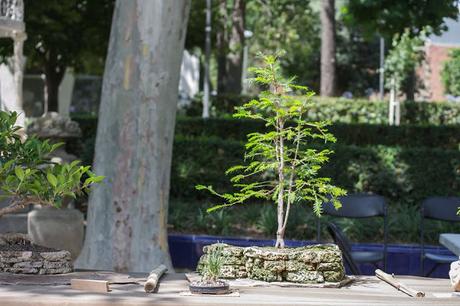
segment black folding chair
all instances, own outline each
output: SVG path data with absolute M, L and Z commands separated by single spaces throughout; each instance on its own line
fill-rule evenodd
M 357 264 L 362 263 L 369 263 L 378 267 L 377 263 L 383 262 L 383 270 L 386 270 L 387 262 L 387 210 L 385 198 L 377 195 L 363 194 L 354 194 L 339 198 L 342 205 L 340 209 L 336 210 L 332 203 L 325 203 L 323 206 L 323 214 L 339 217 L 348 218 L 360 218 L 383 217 L 384 225 L 384 244 L 383 251 L 351 251 L 351 245 L 347 238 L 336 224 L 329 223 L 327 228 L 334 241 L 340 248 L 349 267 L 353 274 L 357 275 L 361 274 Z M 317 226 L 317 240 L 321 242 L 321 221 L 318 217 Z
M 433 253 L 425 252 L 424 247 L 425 246 L 424 241 L 425 228 L 424 221 L 426 219 L 437 220 L 449 222 L 460 222 L 460 217 L 457 213 L 458 207 L 460 207 L 460 197 L 431 197 L 426 199 L 422 202 L 421 211 L 420 237 L 421 243 L 421 276 L 426 276 L 430 276 L 439 265 L 444 264 L 449 264 L 454 261 L 458 260 L 458 256 L 442 255 Z M 435 264 L 432 269 L 425 275 L 424 272 L 424 262 L 426 258 L 436 263 Z

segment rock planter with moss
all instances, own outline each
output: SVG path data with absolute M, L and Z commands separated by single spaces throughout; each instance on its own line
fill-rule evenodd
M 220 277 L 226 279 L 247 278 L 269 282 L 280 282 L 284 281 L 288 282 L 305 284 L 310 283 L 340 282 L 345 278 L 345 272 L 341 253 L 336 245 L 331 244 L 306 246 L 297 248 L 286 248 L 280 249 L 268 247 L 240 247 L 223 244 L 214 244 L 203 248 L 204 254 L 200 259 L 197 269 L 200 273 L 206 264 L 206 259 L 218 246 L 222 247 L 221 258 L 222 256 L 222 265 Z

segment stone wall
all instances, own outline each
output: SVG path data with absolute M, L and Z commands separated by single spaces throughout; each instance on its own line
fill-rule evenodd
M 0 235 L 0 272 L 28 274 L 56 274 L 69 273 L 73 271 L 73 266 L 70 252 L 64 250 L 60 251 L 32 244 L 27 234 L 12 233 L 14 234 L 4 234 Z
M 25 251 L 0 251 L 0 272 L 18 273 L 27 274 L 56 274 L 69 273 L 73 271 L 71 255 L 68 251 L 44 252 Z
M 300 283 L 311 283 L 340 282 L 345 276 L 342 255 L 338 247 L 332 244 L 306 246 L 298 248 L 290 248 L 278 249 L 271 247 L 239 247 L 222 244 L 214 244 L 203 248 L 204 255 L 200 259 L 197 269 L 199 273 L 206 262 L 207 255 L 220 249 L 222 259 L 221 278 L 233 279 L 234 278 L 248 278 L 270 282 L 279 281 L 284 281 Z

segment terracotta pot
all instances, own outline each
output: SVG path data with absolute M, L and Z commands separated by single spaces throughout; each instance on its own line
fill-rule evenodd
M 84 234 L 84 218 L 82 213 L 75 209 L 37 208 L 28 213 L 28 233 L 32 242 L 36 244 L 60 250 L 66 250 L 70 252 L 74 261 L 77 258 L 83 246 Z

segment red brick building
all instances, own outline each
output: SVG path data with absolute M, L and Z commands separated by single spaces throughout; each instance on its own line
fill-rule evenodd
M 449 57 L 450 50 L 454 48 L 460 48 L 460 21 L 458 22 L 450 19 L 446 21 L 447 28 L 449 29 L 440 36 L 431 36 L 427 41 L 425 45 L 425 60 L 418 72 L 422 87 L 420 93 L 419 99 L 431 101 L 443 101 L 447 99 L 442 82 L 441 75 L 444 63 Z

